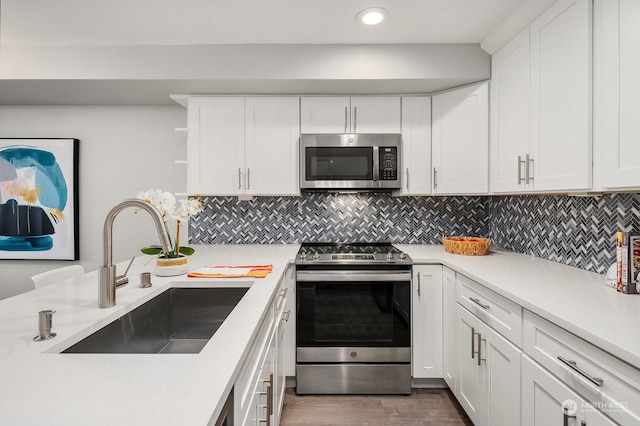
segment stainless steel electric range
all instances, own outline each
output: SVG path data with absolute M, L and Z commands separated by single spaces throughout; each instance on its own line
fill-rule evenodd
M 359 243 L 355 244 L 303 244 L 296 258 L 297 341 L 296 370 L 298 394 L 411 394 L 410 362 L 411 358 L 411 285 L 412 259 L 389 243 Z

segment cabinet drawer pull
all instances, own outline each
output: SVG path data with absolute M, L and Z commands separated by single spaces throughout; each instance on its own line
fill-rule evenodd
M 477 365 L 480 366 L 481 366 L 482 361 L 486 361 L 486 359 L 481 357 L 482 346 L 482 342 L 486 342 L 486 339 L 482 339 L 481 334 L 482 333 L 478 333 L 478 347 L 477 356 L 478 354 Z
M 247 168 L 247 188 L 248 190 L 251 189 L 250 182 L 250 168 Z
M 280 291 L 280 297 L 285 297 L 288 291 L 288 287 L 286 288 L 285 288 L 281 290 Z
M 406 168 L 406 189 L 409 190 L 409 168 Z
M 356 133 L 357 123 L 357 106 L 354 106 L 354 116 L 353 123 L 354 121 L 353 128 L 354 133 Z
M 603 379 L 598 377 L 593 377 L 577 366 L 577 362 L 573 360 L 568 360 L 561 356 L 558 356 L 557 359 L 574 371 L 595 385 L 599 387 L 603 386 Z
M 344 109 L 345 110 L 344 119 L 344 131 L 346 134 L 348 127 L 348 108 L 346 105 Z
M 474 359 L 475 357 L 475 343 L 474 338 L 477 333 L 475 333 L 475 329 L 473 326 L 471 329 L 471 358 Z
M 419 271 L 417 274 L 418 281 L 417 292 L 418 296 L 420 296 L 421 290 L 421 274 Z
M 517 185 L 520 185 L 521 182 L 525 180 L 522 176 L 522 163 L 524 163 L 521 156 L 518 156 L 517 159 L 517 164 L 518 174 L 517 172 L 518 178 Z
M 489 310 L 490 306 L 482 303 L 480 301 L 478 298 L 475 298 L 469 297 L 469 300 L 473 302 L 477 305 L 486 310 Z
M 525 163 L 526 161 L 525 168 L 525 183 L 528 184 L 530 180 L 534 180 L 534 177 L 530 175 L 530 163 L 534 163 L 532 162 L 534 161 L 527 153 Z
M 242 180 L 242 173 L 240 167 L 238 170 L 238 183 L 239 181 L 238 189 L 242 189 L 242 184 L 241 186 Z
M 291 310 L 290 310 L 283 312 L 281 319 L 285 321 L 286 322 L 288 322 L 290 316 Z
M 436 189 L 437 187 L 437 171 L 436 167 L 433 167 L 433 188 Z

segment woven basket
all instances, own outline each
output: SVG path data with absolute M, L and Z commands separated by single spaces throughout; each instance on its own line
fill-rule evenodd
M 492 242 L 490 239 L 477 237 L 459 236 L 452 236 L 450 237 L 443 237 L 442 241 L 446 251 L 453 254 L 468 255 L 473 256 L 490 254 L 489 252 Z

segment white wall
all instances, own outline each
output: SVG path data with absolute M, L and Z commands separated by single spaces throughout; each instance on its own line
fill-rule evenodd
M 173 192 L 186 192 L 186 166 L 173 164 L 174 160 L 186 159 L 186 132 L 174 132 L 174 128 L 186 126 L 186 109 L 177 105 L 152 107 L 120 106 L 0 106 L 0 138 L 19 137 L 51 137 L 76 138 L 80 140 L 79 157 L 79 178 L 80 262 L 88 272 L 95 269 L 102 263 L 102 231 L 105 216 L 112 206 L 123 199 L 134 197 L 140 189 L 157 188 Z M 157 242 L 157 235 L 151 219 L 145 213 L 135 214 L 133 209 L 123 211 L 116 219 L 114 226 L 114 261 L 119 262 L 138 254 L 140 247 Z M 32 289 L 31 276 L 42 271 L 68 265 L 69 261 L 0 260 L 0 300 Z

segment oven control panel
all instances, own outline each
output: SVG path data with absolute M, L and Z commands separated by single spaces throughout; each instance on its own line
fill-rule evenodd
M 398 147 L 384 147 L 380 146 L 379 149 L 379 180 L 398 180 Z

